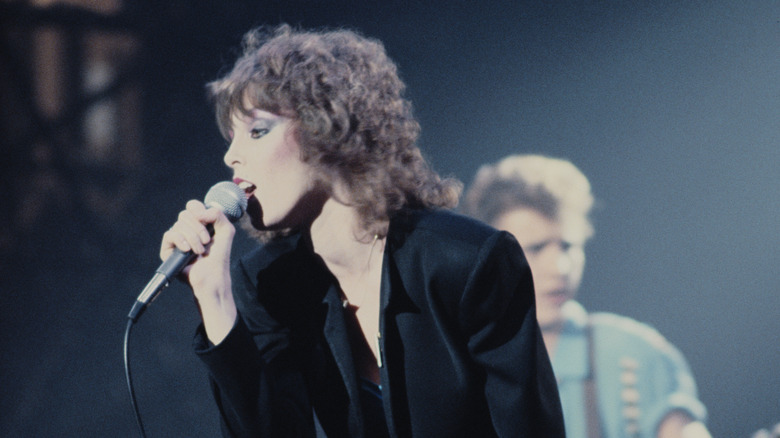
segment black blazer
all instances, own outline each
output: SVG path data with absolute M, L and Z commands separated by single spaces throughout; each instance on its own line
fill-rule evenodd
M 445 211 L 416 211 L 392 219 L 384 252 L 381 292 L 380 338 L 382 391 L 385 415 L 391 437 L 564 437 L 564 429 L 557 387 L 535 316 L 533 284 L 529 267 L 515 238 L 465 217 Z M 225 436 L 289 436 L 374 437 L 364 422 L 359 384 L 352 358 L 337 282 L 312 250 L 308 235 L 293 235 L 263 246 L 242 258 L 233 268 L 233 291 L 240 316 L 230 334 L 217 346 L 209 346 L 201 327 L 196 338 L 196 351 L 207 365 Z

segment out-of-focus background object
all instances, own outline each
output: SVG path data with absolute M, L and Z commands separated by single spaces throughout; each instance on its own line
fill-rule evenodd
M 479 165 L 512 153 L 533 152 L 569 158 L 591 179 L 599 205 L 580 299 L 587 308 L 624 314 L 655 326 L 687 356 L 710 414 L 708 425 L 714 437 L 744 436 L 776 420 L 780 407 L 780 347 L 780 285 L 776 274 L 780 241 L 780 3 L 772 0 L 694 2 L 456 1 L 439 2 L 255 1 L 0 0 L 0 139 L 3 153 L 0 306 L 0 348 L 0 427 L 5 436 L 131 436 L 136 430 L 123 376 L 121 342 L 127 311 L 156 266 L 159 240 L 187 199 L 199 198 L 210 185 L 231 175 L 220 163 L 224 150 L 203 86 L 234 60 L 241 35 L 253 25 L 286 22 L 307 27 L 346 26 L 382 40 L 399 66 L 423 129 L 420 144 L 437 171 L 470 182 Z M 217 419 L 203 370 L 189 348 L 198 315 L 185 288 L 174 284 L 145 312 L 131 338 L 138 403 L 150 436 L 217 436 Z M 238 252 L 250 245 L 245 239 L 237 242 Z
M 778 423 L 770 429 L 761 429 L 755 432 L 750 438 L 780 438 L 780 423 Z

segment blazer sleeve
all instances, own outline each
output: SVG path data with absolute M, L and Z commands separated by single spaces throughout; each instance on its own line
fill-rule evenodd
M 202 325 L 198 328 L 194 342 L 196 353 L 204 363 L 208 371 L 210 387 L 219 411 L 223 436 L 228 437 L 259 436 L 271 436 L 270 423 L 262 420 L 270 418 L 270 412 L 263 412 L 269 405 L 268 380 L 264 365 L 254 345 L 251 335 L 240 317 L 238 317 L 234 326 L 226 338 L 216 346 L 209 342 Z
M 565 437 L 561 407 L 556 382 L 536 318 L 534 292 L 530 269 L 517 241 L 507 232 L 497 232 L 482 245 L 474 268 L 467 282 L 459 310 L 459 318 L 466 332 L 469 352 L 476 363 L 485 373 L 485 396 L 495 430 L 499 436 Z
M 232 269 L 233 291 L 238 309 L 238 316 L 234 326 L 225 339 L 216 346 L 209 343 L 201 324 L 195 338 L 195 351 L 206 366 L 213 395 L 219 411 L 223 437 L 265 437 L 312 436 L 314 428 L 311 416 L 311 409 L 305 396 L 302 378 L 288 347 L 288 335 L 256 298 L 257 294 L 252 282 L 241 267 L 237 265 Z

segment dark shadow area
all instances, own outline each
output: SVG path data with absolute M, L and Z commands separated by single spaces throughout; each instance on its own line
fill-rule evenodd
M 646 4 L 607 2 L 433 2 L 410 5 L 404 2 L 144 1 L 126 7 L 115 25 L 128 27 L 139 38 L 141 51 L 132 70 L 141 89 L 141 156 L 132 167 L 105 168 L 74 160 L 70 146 L 80 139 L 63 137 L 53 163 L 42 166 L 28 133 L 43 132 L 31 109 L 19 106 L 29 77 L 2 66 L 3 191 L 9 194 L 4 221 L 12 225 L 2 237 L 0 403 L 0 428 L 4 436 L 133 436 L 136 430 L 122 365 L 122 337 L 128 310 L 158 264 L 158 241 L 189 198 L 202 198 L 213 183 L 232 177 L 221 161 L 226 142 L 220 137 L 203 86 L 232 62 L 242 34 L 255 24 L 286 22 L 307 27 L 346 26 L 382 40 L 398 64 L 422 127 L 421 148 L 439 172 L 470 182 L 479 165 L 516 152 L 534 152 L 569 158 L 589 176 L 599 203 L 580 300 L 587 308 L 623 314 L 655 326 L 687 356 L 709 414 L 708 426 L 715 437 L 748 437 L 752 431 L 780 422 L 779 388 L 780 285 L 777 278 L 780 200 L 780 83 L 780 5 L 770 0 L 679 4 L 668 0 Z M 134 328 L 131 346 L 136 394 L 149 436 L 218 437 L 217 415 L 203 368 L 189 346 L 199 317 L 186 288 L 175 283 L 156 300 Z M 17 223 L 15 214 L 31 202 L 23 188 L 40 178 L 41 168 L 54 172 L 33 222 Z M 106 201 L 102 210 L 89 209 L 90 188 L 100 188 Z M 16 21 L 35 19 L 6 3 L 1 10 Z M 18 38 L 4 31 L 2 48 L 10 50 Z M 57 139 L 57 126 L 46 125 L 47 132 Z M 236 254 L 251 244 L 241 238 Z

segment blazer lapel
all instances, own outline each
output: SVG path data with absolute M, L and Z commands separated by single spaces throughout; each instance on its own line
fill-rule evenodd
M 349 399 L 349 407 L 348 418 L 350 433 L 354 436 L 362 436 L 363 429 L 360 388 L 356 372 L 347 330 L 347 326 L 344 315 L 343 307 L 338 287 L 333 283 L 323 299 L 323 303 L 328 306 L 323 329 L 323 334 L 341 375 L 346 388 Z

